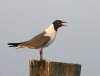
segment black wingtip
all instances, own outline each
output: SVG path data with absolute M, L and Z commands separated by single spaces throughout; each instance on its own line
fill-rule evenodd
M 17 47 L 15 46 L 8 46 L 11 47 Z
M 8 43 L 9 47 L 16 47 L 20 44 L 22 43 Z

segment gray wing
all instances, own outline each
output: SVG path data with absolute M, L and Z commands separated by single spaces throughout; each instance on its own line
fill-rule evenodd
M 37 48 L 35 49 L 40 48 L 46 44 L 47 44 L 50 39 L 50 37 L 48 36 L 44 36 L 45 32 L 42 33 L 36 36 L 30 40 L 26 42 L 24 42 L 21 46 L 32 48 Z

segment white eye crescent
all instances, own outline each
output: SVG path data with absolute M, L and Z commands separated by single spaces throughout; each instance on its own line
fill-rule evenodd
M 56 22 L 59 23 L 59 21 Z

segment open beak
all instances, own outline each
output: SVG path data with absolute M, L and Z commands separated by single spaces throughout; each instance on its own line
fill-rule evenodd
M 61 24 L 63 24 L 61 25 L 67 27 L 66 23 L 69 23 L 67 22 L 63 22 L 63 20 Z

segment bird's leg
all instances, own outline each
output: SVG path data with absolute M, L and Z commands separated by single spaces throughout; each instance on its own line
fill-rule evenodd
M 43 60 L 43 48 L 41 48 L 40 51 L 40 60 Z

